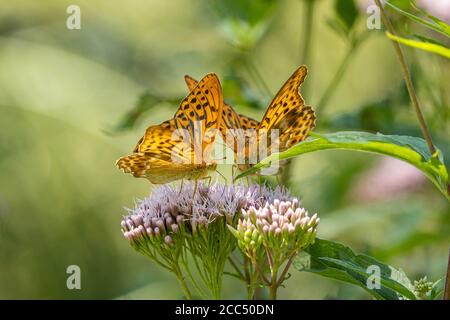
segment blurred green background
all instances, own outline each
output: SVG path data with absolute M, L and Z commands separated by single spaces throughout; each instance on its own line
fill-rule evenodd
M 0 10 L 0 299 L 76 299 L 117 298 L 174 299 L 182 297 L 174 277 L 131 249 L 121 233 L 119 224 L 125 207 L 133 206 L 135 199 L 148 195 L 151 187 L 147 181 L 122 174 L 113 164 L 117 158 L 130 152 L 148 125 L 159 123 L 171 116 L 186 91 L 182 76 L 189 74 L 197 78 L 209 72 L 216 72 L 223 82 L 225 99 L 239 111 L 260 119 L 271 97 L 298 66 L 305 63 L 310 67 L 303 93 L 308 105 L 317 106 L 349 50 L 349 42 L 329 26 L 336 15 L 333 0 L 315 1 L 312 11 L 307 0 L 259 1 L 171 1 L 155 0 L 105 1 L 20 0 L 1 2 Z M 305 155 L 294 161 L 289 182 L 292 193 L 300 197 L 305 207 L 321 216 L 319 237 L 342 242 L 402 269 L 414 280 L 427 274 L 432 281 L 445 275 L 450 235 L 450 205 L 419 171 L 403 163 L 373 155 L 341 151 L 326 151 Z M 421 136 L 414 113 L 404 89 L 399 67 L 391 46 L 381 31 L 367 31 L 365 8 L 361 3 L 361 13 L 353 28 L 361 35 L 361 43 L 352 53 L 342 77 L 323 112 L 319 110 L 317 132 L 355 130 Z M 420 97 L 436 143 L 450 160 L 450 94 L 449 90 L 450 64 L 444 58 L 406 49 Z M 281 299 L 370 298 L 362 290 L 312 275 L 291 270 L 292 277 L 278 295 Z M 244 286 L 225 275 L 223 298 L 245 299 Z M 66 29 L 67 8 L 72 3 L 81 7 L 81 30 Z M 66 268 L 73 263 L 81 268 L 81 290 L 68 290 Z M 416 27 L 400 20 L 401 30 Z

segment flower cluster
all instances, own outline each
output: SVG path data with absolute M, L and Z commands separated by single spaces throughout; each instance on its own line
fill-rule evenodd
M 226 185 L 217 183 L 210 185 L 198 183 L 197 188 L 194 183 L 186 183 L 180 186 L 165 185 L 155 188 L 150 196 L 138 202 L 133 209 L 128 209 L 129 214 L 122 220 L 121 225 L 123 234 L 137 251 L 147 256 L 163 267 L 175 273 L 187 297 L 192 297 L 186 278 L 195 287 L 199 295 L 205 298 L 220 298 L 222 278 L 226 262 L 236 246 L 236 239 L 229 231 L 227 225 L 236 225 L 242 211 L 251 208 L 261 208 L 267 202 L 272 202 L 276 197 L 285 200 L 289 199 L 289 194 L 284 188 L 278 187 L 272 190 L 263 186 Z M 193 279 L 191 270 L 192 262 L 197 270 L 196 274 L 200 275 L 200 279 Z
M 320 220 L 315 213 L 311 218 L 304 208 L 299 207 L 299 200 L 295 198 L 291 201 L 282 201 L 275 199 L 270 205 L 268 202 L 261 208 L 252 207 L 247 210 L 243 210 L 242 216 L 233 232 L 238 240 L 239 247 L 250 257 L 254 256 L 260 247 L 263 246 L 265 250 L 274 251 L 274 253 L 288 254 L 302 249 L 313 243 L 316 235 L 317 226 Z
M 214 184 L 210 186 L 200 183 L 195 193 L 193 183 L 186 183 L 181 187 L 166 185 L 160 186 L 148 197 L 139 201 L 133 209 L 127 209 L 129 213 L 121 222 L 122 231 L 125 237 L 129 239 L 132 244 L 144 238 L 148 238 L 155 241 L 159 240 L 168 244 L 172 244 L 180 230 L 195 234 L 200 229 L 206 229 L 211 222 L 220 217 L 224 217 L 229 224 L 240 211 L 252 207 L 259 208 L 267 202 L 272 202 L 275 198 L 286 200 L 290 197 L 286 189 L 278 187 L 273 190 L 266 187 L 255 186 L 247 187 L 243 185 L 230 186 L 223 184 Z
M 270 202 L 266 202 L 264 206 L 256 207 L 253 206 L 248 209 L 243 209 L 236 228 L 229 226 L 229 229 L 236 238 L 240 249 L 251 262 L 254 271 L 258 274 L 262 285 L 268 286 L 271 299 L 276 299 L 277 289 L 284 283 L 288 271 L 295 256 L 301 251 L 313 243 L 315 239 L 318 225 L 320 220 L 316 214 L 310 216 L 304 208 L 300 207 L 298 199 L 295 198 L 291 200 L 285 200 L 275 199 Z M 253 285 L 251 281 L 248 282 Z
M 433 282 L 428 281 L 427 277 L 426 276 L 422 278 L 414 281 L 414 292 L 416 296 L 423 300 L 425 300 L 429 299 L 433 289 Z

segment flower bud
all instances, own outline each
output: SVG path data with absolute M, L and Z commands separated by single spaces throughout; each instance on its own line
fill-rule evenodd
M 135 226 L 132 220 L 131 219 L 127 219 L 126 221 L 127 227 L 128 225 L 128 230 L 132 230 Z
M 177 225 L 178 223 L 179 225 L 183 224 L 184 220 L 184 217 L 182 215 L 178 215 L 176 218 Z
M 172 245 L 173 244 L 173 240 L 171 236 L 167 235 L 164 239 L 164 242 L 169 245 Z
M 158 219 L 156 223 L 156 225 L 160 230 L 161 232 L 165 232 L 166 229 L 165 228 L 164 222 L 160 219 Z
M 142 216 L 138 215 L 133 215 L 130 217 L 133 222 L 134 226 L 138 226 L 142 224 L 143 224 L 143 220 Z

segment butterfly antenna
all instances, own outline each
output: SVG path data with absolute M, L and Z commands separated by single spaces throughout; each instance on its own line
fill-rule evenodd
M 257 176 L 258 176 L 259 192 L 261 196 L 262 193 L 262 188 L 261 186 L 262 182 L 261 175 L 258 171 Z
M 233 164 L 232 167 L 232 179 L 233 185 L 235 182 L 235 172 L 234 171 L 236 167 L 236 164 Z

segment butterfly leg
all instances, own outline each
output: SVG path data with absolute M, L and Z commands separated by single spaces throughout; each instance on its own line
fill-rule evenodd
M 235 164 L 233 164 L 231 169 L 232 171 L 231 176 L 232 174 L 232 181 L 234 185 L 235 179 L 235 170 L 237 169 L 237 165 Z
M 194 201 L 198 185 L 198 179 L 195 179 L 194 186 L 194 190 L 192 198 L 193 196 L 193 199 Z
M 179 194 L 181 194 L 183 188 L 184 180 L 185 179 L 181 179 L 180 190 L 179 189 Z
M 279 186 L 281 186 L 280 174 L 278 174 L 274 177 L 276 177 L 276 181 Z
M 258 171 L 257 175 L 258 179 L 259 190 L 260 196 L 262 193 L 262 188 L 261 186 L 262 182 L 261 175 Z

